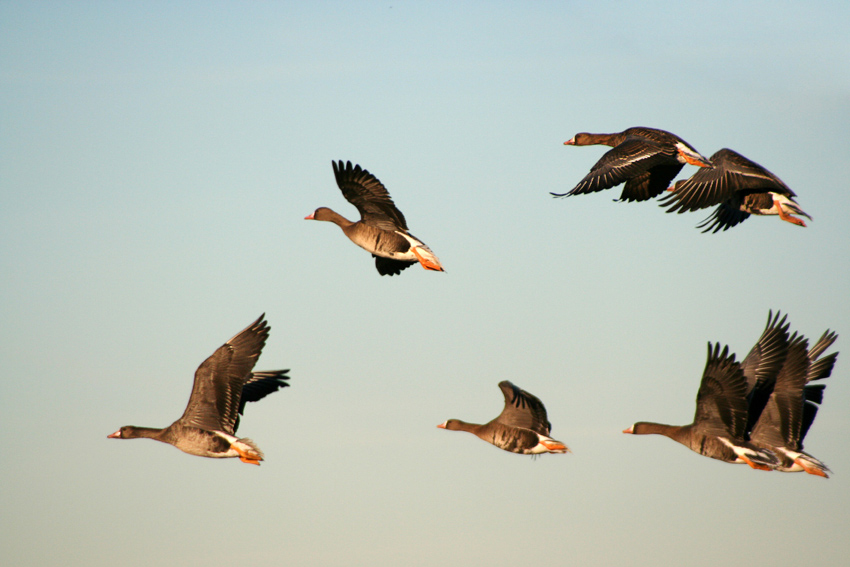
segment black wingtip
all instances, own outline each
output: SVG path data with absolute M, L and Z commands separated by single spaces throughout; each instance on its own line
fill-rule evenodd
M 708 361 L 715 360 L 722 361 L 727 364 L 736 364 L 736 354 L 729 352 L 729 345 L 723 345 L 723 351 L 720 350 L 721 344 L 719 342 L 714 344 L 709 341 L 708 344 Z
M 360 169 L 359 165 L 352 166 L 352 162 L 350 160 L 346 161 L 340 160 L 336 161 L 332 160 L 332 166 L 336 177 L 345 172 L 352 172 L 357 173 Z

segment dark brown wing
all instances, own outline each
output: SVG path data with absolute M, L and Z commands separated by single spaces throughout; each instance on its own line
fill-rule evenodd
M 290 386 L 286 381 L 290 378 L 287 374 L 290 370 L 286 370 L 253 372 L 247 382 L 243 386 L 238 410 L 238 414 L 233 427 L 233 434 L 238 430 L 240 420 L 239 416 L 244 414 L 244 409 L 247 402 L 255 402 L 276 391 L 281 388 Z
M 694 428 L 707 435 L 730 437 L 734 439 L 743 439 L 744 431 L 747 424 L 747 403 L 746 396 L 747 384 L 739 363 L 735 361 L 735 354 L 728 354 L 728 345 L 721 352 L 719 342 L 712 350 L 712 345 L 708 342 L 708 358 L 696 400 L 696 410 L 694 420 Z
M 783 316 L 781 320 L 779 310 L 775 316 L 770 311 L 766 327 L 758 341 L 741 363 L 741 367 L 747 382 L 748 402 L 748 419 L 747 432 L 752 430 L 766 406 L 773 390 L 776 378 L 785 363 L 788 347 L 788 329 L 787 316 Z
M 803 414 L 804 396 L 803 392 L 810 362 L 807 355 L 808 341 L 795 333 L 790 339 L 784 364 L 776 379 L 774 387 L 766 406 L 755 425 L 750 436 L 751 441 L 763 447 L 784 447 L 797 451 Z
M 270 329 L 262 314 L 257 320 L 220 347 L 200 365 L 196 372 L 192 393 L 185 411 L 179 421 L 184 425 L 196 427 L 206 430 L 219 430 L 232 435 L 238 414 L 243 387 L 251 377 L 251 372 L 268 337 Z
M 552 194 L 558 196 L 585 194 L 611 188 L 641 175 L 658 166 L 665 166 L 665 176 L 674 170 L 671 180 L 683 166 L 677 161 L 674 150 L 647 138 L 634 136 L 626 138 L 623 142 L 607 152 L 596 163 L 591 170 L 572 190 L 565 194 Z M 625 190 L 622 198 L 629 200 L 640 200 L 641 186 L 648 192 L 650 187 L 649 178 L 637 181 L 628 193 Z M 651 186 L 656 189 L 657 181 Z
M 762 192 L 771 191 L 792 196 L 796 195 L 781 180 L 765 168 L 732 150 L 724 147 L 709 158 L 714 163 L 714 168 L 701 168 L 689 179 L 676 182 L 672 193 L 659 204 L 663 207 L 669 207 L 667 212 L 677 211 L 681 213 L 709 207 L 725 202 L 738 193 Z
M 825 387 L 823 384 L 808 384 L 812 381 L 824 379 L 830 376 L 839 353 L 835 352 L 823 358 L 819 357 L 837 338 L 837 334 L 827 330 L 813 347 L 809 351 L 808 356 L 810 363 L 806 378 L 807 384 L 803 390 L 804 404 L 802 420 L 799 436 L 799 450 L 803 450 L 803 441 L 816 416 L 820 404 L 822 404 Z
M 529 429 L 543 435 L 548 436 L 552 427 L 547 418 L 546 410 L 543 404 L 538 398 L 507 381 L 501 381 L 499 387 L 503 393 L 505 400 L 505 406 L 502 412 L 494 421 L 507 426 Z
M 803 391 L 804 399 L 804 403 L 802 420 L 799 439 L 799 448 L 801 451 L 804 447 L 803 442 L 817 414 L 820 404 L 822 404 L 825 387 L 823 384 L 810 385 L 804 387 Z
M 661 144 L 673 146 L 678 143 L 681 143 L 696 151 L 691 145 L 675 134 L 661 129 L 640 126 L 638 127 L 631 127 L 622 132 L 627 136 L 637 136 L 645 138 Z
M 808 355 L 808 341 L 802 336 L 792 336 L 789 343 L 788 354 L 785 363 L 776 380 L 773 396 L 780 411 L 780 429 L 782 437 L 785 441 L 785 446 L 793 450 L 798 448 L 799 444 L 804 402 L 804 395 L 803 390 L 806 383 L 810 362 Z
M 775 379 L 783 365 L 787 351 L 788 343 L 788 331 L 789 325 L 786 320 L 788 316 L 781 316 L 780 310 L 774 315 L 770 310 L 766 326 L 756 344 L 741 362 L 741 367 L 747 382 L 749 392 L 753 391 L 757 386 L 772 383 Z
M 710 232 L 715 233 L 721 230 L 726 230 L 739 224 L 749 217 L 750 213 L 741 210 L 740 207 L 741 202 L 738 196 L 734 196 L 719 205 L 714 212 L 697 226 L 697 228 L 704 228 L 703 233 Z
M 374 255 L 376 268 L 380 275 L 387 275 L 391 276 L 400 274 L 401 271 L 417 263 L 416 261 L 412 261 L 398 260 Z
M 657 196 L 665 191 L 673 180 L 683 167 L 683 164 L 675 163 L 665 163 L 656 165 L 647 171 L 628 180 L 625 184 L 619 200 L 628 202 L 648 200 Z
M 838 335 L 834 332 L 827 330 L 813 347 L 809 351 L 808 356 L 811 362 L 807 378 L 807 382 L 814 380 L 822 379 L 830 376 L 838 355 L 838 353 L 833 353 L 823 358 L 819 358 L 821 354 L 834 343 Z
M 344 164 L 340 161 L 332 163 L 337 184 L 348 201 L 357 208 L 364 223 L 373 226 L 387 230 L 408 230 L 404 216 L 396 207 L 389 194 L 381 182 L 372 174 L 358 165 L 352 166 L 350 161 Z

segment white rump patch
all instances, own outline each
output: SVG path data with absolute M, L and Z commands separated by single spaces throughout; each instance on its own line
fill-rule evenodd
M 236 437 L 228 434 L 221 431 L 213 431 L 214 434 L 226 440 L 230 443 L 233 444 L 239 441 L 240 440 Z
M 744 447 L 740 447 L 732 443 L 729 439 L 722 437 L 717 437 L 721 442 L 734 451 L 737 456 L 738 454 L 739 459 L 733 462 L 738 463 L 744 464 L 745 462 L 739 457 L 745 456 L 749 456 L 754 455 L 753 451 Z
M 408 253 L 404 255 L 404 259 L 409 259 L 418 260 L 418 259 L 412 250 L 414 248 L 417 250 L 418 254 L 436 266 L 442 266 L 439 260 L 435 255 L 425 244 L 408 234 L 406 234 L 400 231 L 394 231 L 398 234 L 405 238 L 409 243 L 412 249 Z M 406 258 L 409 254 L 410 258 Z

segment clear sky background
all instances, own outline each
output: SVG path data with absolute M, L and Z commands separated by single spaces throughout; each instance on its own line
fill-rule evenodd
M 383 2 L 379 3 L 19 2 L 0 2 L 0 403 L 4 437 L 0 468 L 0 561 L 9 566 L 291 565 L 308 566 L 489 565 L 710 566 L 730 562 L 840 565 L 850 553 L 850 300 L 850 193 L 847 180 L 850 117 L 850 3 L 836 2 Z M 637 420 L 690 424 L 708 341 L 721 341 L 742 358 L 758 339 L 770 309 L 787 311 L 793 327 L 815 341 L 827 327 L 838 331 L 840 356 L 805 448 L 833 468 L 833 478 L 761 472 L 704 458 L 663 437 L 628 437 L 620 432 Z M 672 215 L 652 203 L 613 203 L 620 190 L 558 200 L 548 194 L 572 189 L 606 149 L 562 146 L 578 131 L 617 132 L 637 124 L 674 131 L 707 156 L 727 146 L 765 166 L 787 182 L 813 220 L 806 229 L 758 216 L 722 234 L 702 234 L 694 228 L 710 211 Z M 158 442 L 106 440 L 121 425 L 166 426 L 182 414 L 199 362 L 264 311 L 273 329 L 257 369 L 291 368 L 291 387 L 247 408 L 239 433 L 254 439 L 267 455 L 262 466 L 193 457 Z M 319 205 L 358 218 L 334 184 L 331 160 L 358 162 L 383 181 L 416 235 L 430 245 L 448 270 L 442 274 L 411 267 L 399 277 L 379 277 L 371 258 L 332 225 L 302 220 Z M 555 436 L 574 452 L 533 459 L 501 451 L 467 434 L 436 429 L 448 417 L 484 423 L 502 411 L 499 380 L 509 379 L 545 401 Z

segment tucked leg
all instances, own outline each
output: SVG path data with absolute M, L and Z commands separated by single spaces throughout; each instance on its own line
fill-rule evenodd
M 231 448 L 236 451 L 239 455 L 240 460 L 245 463 L 259 465 L 259 461 L 263 459 L 260 455 L 253 451 L 247 450 L 249 451 L 244 450 L 235 444 L 231 444 Z
M 817 467 L 812 466 L 804 460 L 798 458 L 793 462 L 803 468 L 803 470 L 809 474 L 820 476 L 826 478 L 828 478 L 827 474 L 821 469 Z
M 413 252 L 424 269 L 438 271 L 444 271 L 441 265 L 432 261 L 431 259 L 427 258 L 420 253 L 418 247 L 412 247 Z
M 750 466 L 751 468 L 761 470 L 769 471 L 774 470 L 770 466 L 754 462 L 748 458 L 744 455 L 739 455 L 739 459 Z
M 787 222 L 804 227 L 807 227 L 804 221 L 787 213 L 783 208 L 780 202 L 774 199 L 774 204 L 777 209 L 780 219 Z

